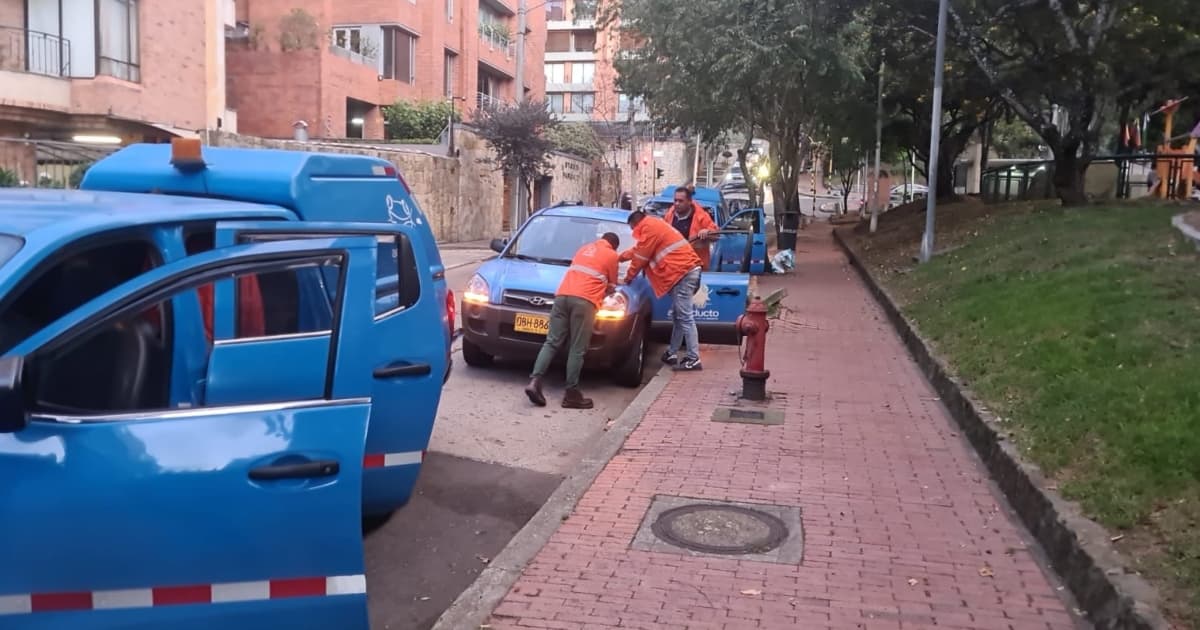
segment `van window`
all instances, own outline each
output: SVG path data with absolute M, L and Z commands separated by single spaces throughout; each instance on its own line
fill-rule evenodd
M 161 263 L 160 257 L 151 243 L 141 238 L 127 238 L 106 238 L 102 241 L 67 249 L 62 256 L 53 256 L 31 274 L 32 283 L 20 289 L 0 306 L 0 354 L 7 351 L 36 332 L 89 301 Z
M 396 311 L 408 308 L 416 304 L 420 296 L 420 273 L 411 242 L 405 234 L 399 234 L 394 238 L 380 236 L 377 254 L 376 302 L 375 311 L 377 317 L 381 317 Z

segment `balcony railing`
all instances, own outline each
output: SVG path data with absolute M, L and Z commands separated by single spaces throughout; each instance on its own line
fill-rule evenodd
M 479 31 L 481 41 L 487 45 L 490 49 L 497 50 L 504 50 L 506 57 L 511 56 L 512 52 L 512 42 L 510 36 L 502 31 L 490 25 L 484 24 L 480 24 Z
M 479 92 L 477 95 L 477 107 L 480 109 L 488 109 L 503 106 L 504 102 L 502 99 L 485 93 Z
M 0 26 L 0 70 L 38 74 L 55 77 L 70 77 L 70 40 L 56 35 L 14 27 Z

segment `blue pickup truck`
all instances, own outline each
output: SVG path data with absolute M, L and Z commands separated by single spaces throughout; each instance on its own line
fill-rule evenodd
M 427 445 L 449 365 L 454 302 L 430 227 L 392 164 L 374 158 L 273 151 L 186 147 L 133 145 L 92 166 L 80 191 L 0 190 L 0 476 L 7 479 L 0 503 L 0 626 L 7 629 L 367 627 L 360 516 L 389 512 L 409 498 Z
M 577 250 L 609 231 L 619 235 L 622 251 L 634 245 L 627 211 L 614 208 L 562 205 L 537 211 L 521 227 L 511 240 L 498 239 L 491 244 L 500 256 L 482 265 L 462 293 L 463 356 L 468 365 L 479 367 L 490 365 L 496 356 L 525 360 L 535 357 L 547 334 L 554 294 Z M 607 369 L 619 385 L 635 387 L 642 383 L 647 339 L 668 336 L 671 328 L 670 297 L 656 298 L 647 280 L 640 274 L 633 283 L 620 287 L 600 308 L 586 359 L 588 367 Z M 739 272 L 707 271 L 702 274 L 702 292 L 709 299 L 696 307 L 696 318 L 702 344 L 740 344 L 735 320 L 744 312 L 748 301 L 749 275 Z M 720 235 L 722 239 L 746 234 Z

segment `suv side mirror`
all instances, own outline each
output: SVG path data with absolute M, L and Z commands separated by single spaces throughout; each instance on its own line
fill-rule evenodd
M 0 359 L 0 433 L 10 433 L 19 431 L 25 428 L 28 422 L 24 401 L 24 393 L 22 385 L 22 375 L 24 364 L 22 357 L 5 357 Z
M 502 238 L 497 238 L 492 240 L 490 244 L 490 248 L 494 251 L 498 253 L 502 253 L 504 249 L 508 242 L 508 238 L 500 239 Z

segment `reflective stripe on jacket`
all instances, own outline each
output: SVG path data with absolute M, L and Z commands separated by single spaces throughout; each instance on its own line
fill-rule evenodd
M 717 225 L 706 210 L 693 200 L 693 217 L 688 234 L 684 235 L 690 240 L 697 239 L 700 232 L 704 230 L 715 231 L 719 229 Z M 709 269 L 711 250 L 711 243 L 706 241 L 698 240 L 691 244 L 701 261 L 701 266 L 704 271 Z M 673 205 L 667 211 L 663 220 L 672 226 L 675 215 Z
M 603 238 L 582 247 L 576 252 L 566 273 L 556 292 L 556 296 L 572 296 L 586 299 L 599 308 L 610 286 L 615 286 L 617 281 L 618 256 L 612 245 Z
M 645 269 L 646 275 L 657 297 L 663 297 L 685 275 L 693 269 L 701 266 L 701 260 L 685 238 L 667 222 L 659 218 L 647 215 L 632 231 L 637 245 L 621 254 L 620 259 L 632 261 L 626 276 L 626 283 L 632 282 L 638 273 Z

